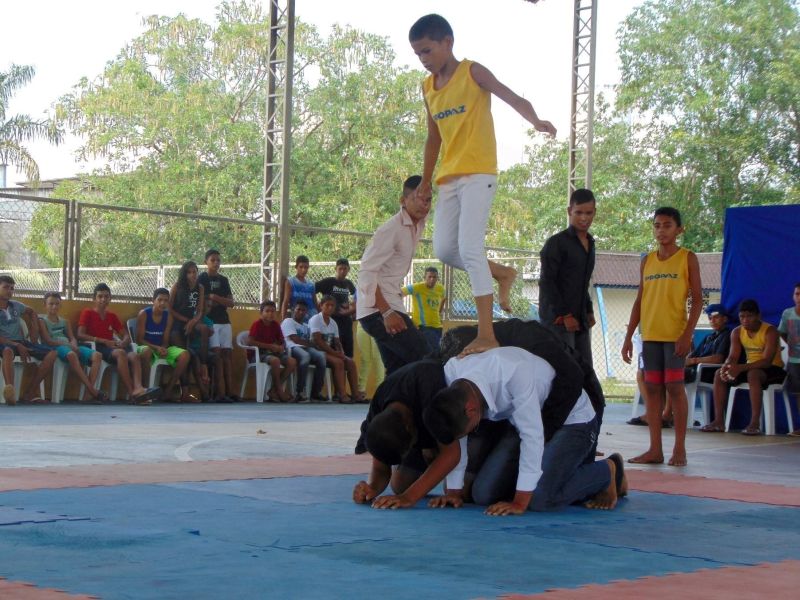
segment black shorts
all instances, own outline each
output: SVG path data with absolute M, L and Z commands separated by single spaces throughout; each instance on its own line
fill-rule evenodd
M 772 365 L 762 370 L 766 375 L 766 380 L 764 385 L 781 384 L 786 377 L 786 372 L 783 368 Z M 739 385 L 747 382 L 748 371 L 742 371 L 730 385 Z

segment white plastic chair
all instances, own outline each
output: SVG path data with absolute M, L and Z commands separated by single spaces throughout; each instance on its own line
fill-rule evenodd
M 104 360 L 101 360 L 95 387 L 100 390 L 103 379 L 105 373 L 108 372 L 110 379 L 110 388 L 109 401 L 113 402 L 116 401 L 118 392 L 119 376 L 115 365 L 111 365 Z M 83 400 L 85 393 L 85 385 L 81 384 L 79 392 L 79 400 Z M 97 348 L 95 342 L 84 342 L 83 344 L 87 346 L 95 352 Z M 91 367 L 87 366 L 86 368 L 87 376 L 90 371 Z
M 325 391 L 328 402 L 332 402 L 332 390 L 331 367 L 326 366 L 325 370 L 324 381 Z M 306 391 L 306 395 L 310 393 L 313 380 L 315 365 L 309 363 L 304 390 Z M 296 382 L 297 373 L 296 371 L 290 375 L 289 382 L 289 388 L 293 391 L 297 389 Z
M 159 382 L 160 370 L 170 366 L 164 358 L 157 358 L 156 360 L 151 362 L 150 368 L 149 383 L 148 387 L 152 388 L 156 386 L 156 382 Z M 139 345 L 135 342 L 136 338 L 137 318 L 132 318 L 127 320 L 127 326 L 131 341 L 131 346 L 133 350 L 138 352 Z M 169 339 L 165 340 L 165 345 L 169 347 Z M 165 331 L 164 335 L 168 336 L 170 332 Z
M 26 365 L 39 365 L 41 361 L 31 356 L 30 362 L 26 363 L 19 356 L 15 356 L 13 363 L 14 365 L 14 384 L 15 401 L 19 402 L 22 381 L 24 370 Z M 24 319 L 20 319 L 22 333 L 24 338 L 29 340 L 29 333 L 27 328 L 27 324 Z M 0 388 L 5 387 L 6 383 L 3 375 L 2 366 L 2 359 L 0 356 Z M 40 397 L 45 399 L 45 385 L 43 380 L 40 384 Z M 0 402 L 5 403 L 4 397 L 0 396 Z
M 794 428 L 793 419 L 789 398 L 787 394 L 783 392 L 785 382 L 778 384 L 772 384 L 766 387 L 762 392 L 761 426 L 766 435 L 776 435 L 775 422 L 776 394 L 781 392 L 783 397 L 785 413 L 787 418 L 788 431 L 792 432 Z M 729 431 L 732 418 L 736 392 L 740 390 L 749 390 L 749 384 L 746 382 L 735 386 L 730 386 L 728 398 L 726 414 L 725 431 Z M 788 359 L 788 346 L 783 346 L 781 352 L 785 366 Z
M 271 371 L 268 365 L 261 361 L 261 351 L 258 347 L 247 345 L 247 339 L 249 335 L 249 331 L 242 331 L 236 335 L 236 345 L 245 350 L 250 350 L 254 352 L 254 361 L 247 363 L 242 379 L 242 383 L 239 397 L 243 399 L 250 371 L 255 369 L 256 381 L 256 402 L 263 402 L 265 393 L 271 386 Z
M 722 365 L 710 363 L 700 363 L 697 365 L 695 381 L 685 384 L 689 408 L 688 415 L 687 427 L 691 428 L 693 425 L 696 407 L 696 400 L 699 398 L 703 415 L 703 422 L 700 424 L 705 425 L 711 421 L 711 407 L 713 404 L 713 383 L 705 382 L 701 380 L 703 373 L 713 372 Z

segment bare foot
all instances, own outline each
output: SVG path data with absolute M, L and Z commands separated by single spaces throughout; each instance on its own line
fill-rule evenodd
M 15 390 L 13 384 L 5 384 L 3 391 L 3 395 L 6 405 L 12 406 L 16 404 Z
M 502 267 L 496 277 L 498 284 L 498 303 L 505 312 L 512 312 L 512 309 L 510 301 L 511 291 L 512 287 L 517 275 L 517 271 L 511 267 L 500 265 Z
M 201 376 L 200 377 L 202 385 L 207 386 L 210 382 L 210 378 L 208 373 L 208 369 L 207 365 L 202 365 L 200 374 Z
M 643 454 L 629 459 L 627 463 L 636 464 L 663 464 L 664 460 L 663 454 L 649 451 Z
M 608 487 L 597 494 L 583 505 L 587 508 L 597 510 L 612 510 L 616 506 L 618 498 L 616 480 L 617 465 L 613 459 L 606 459 L 610 472 L 610 482 Z
M 499 344 L 494 337 L 488 338 L 484 338 L 478 337 L 466 346 L 458 356 L 458 358 L 463 358 L 469 355 L 474 354 L 481 353 L 491 349 L 499 347 Z
M 680 452 L 674 451 L 672 457 L 668 460 L 668 466 L 683 467 L 688 465 L 685 451 Z

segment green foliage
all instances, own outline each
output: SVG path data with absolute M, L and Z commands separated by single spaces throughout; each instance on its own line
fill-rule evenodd
M 685 213 L 688 226 L 683 242 L 695 250 L 721 250 L 723 216 L 725 207 L 797 201 L 800 182 L 800 25 L 796 4 L 790 0 L 757 0 L 722 2 L 718 0 L 648 0 L 630 15 L 619 32 L 622 81 L 619 87 L 618 109 L 635 112 L 642 120 L 642 143 L 655 158 L 651 169 L 652 191 L 660 204 L 671 204 Z
M 0 72 L 0 165 L 13 165 L 21 169 L 28 179 L 35 182 L 39 180 L 39 169 L 38 165 L 24 144 L 37 139 L 43 139 L 57 145 L 62 141 L 63 133 L 54 121 L 46 120 L 35 120 L 27 115 L 7 115 L 9 101 L 16 91 L 31 81 L 35 74 L 35 69 L 31 66 L 12 64 L 7 72 Z

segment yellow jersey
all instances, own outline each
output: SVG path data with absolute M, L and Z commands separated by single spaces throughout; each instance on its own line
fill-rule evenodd
M 403 289 L 405 293 L 411 296 L 412 300 L 412 321 L 418 327 L 423 326 L 435 328 L 442 328 L 440 316 L 440 310 L 445 294 L 444 286 L 440 283 L 436 283 L 431 289 L 423 282 L 406 286 Z
M 640 312 L 640 327 L 643 341 L 674 342 L 682 335 L 688 321 L 687 302 L 689 291 L 688 257 L 689 251 L 680 247 L 677 252 L 665 260 L 659 260 L 657 251 L 649 253 L 645 260 L 642 281 L 642 294 Z
M 763 359 L 766 345 L 766 334 L 770 326 L 770 323 L 762 322 L 760 327 L 757 331 L 752 333 L 748 331 L 742 326 L 739 327 L 739 337 L 742 347 L 745 351 L 746 355 L 746 362 L 749 364 L 754 363 Z M 772 365 L 783 368 L 784 364 L 781 356 L 780 339 L 776 348 L 775 355 L 772 360 Z
M 442 139 L 441 158 L 436 177 L 437 184 L 451 177 L 472 174 L 497 174 L 497 161 L 496 142 L 491 109 L 491 94 L 479 86 L 472 77 L 470 70 L 473 62 L 465 59 L 460 62 L 450 80 L 439 90 L 434 89 L 434 74 L 429 75 L 423 82 L 423 94 L 431 116 L 436 124 Z

